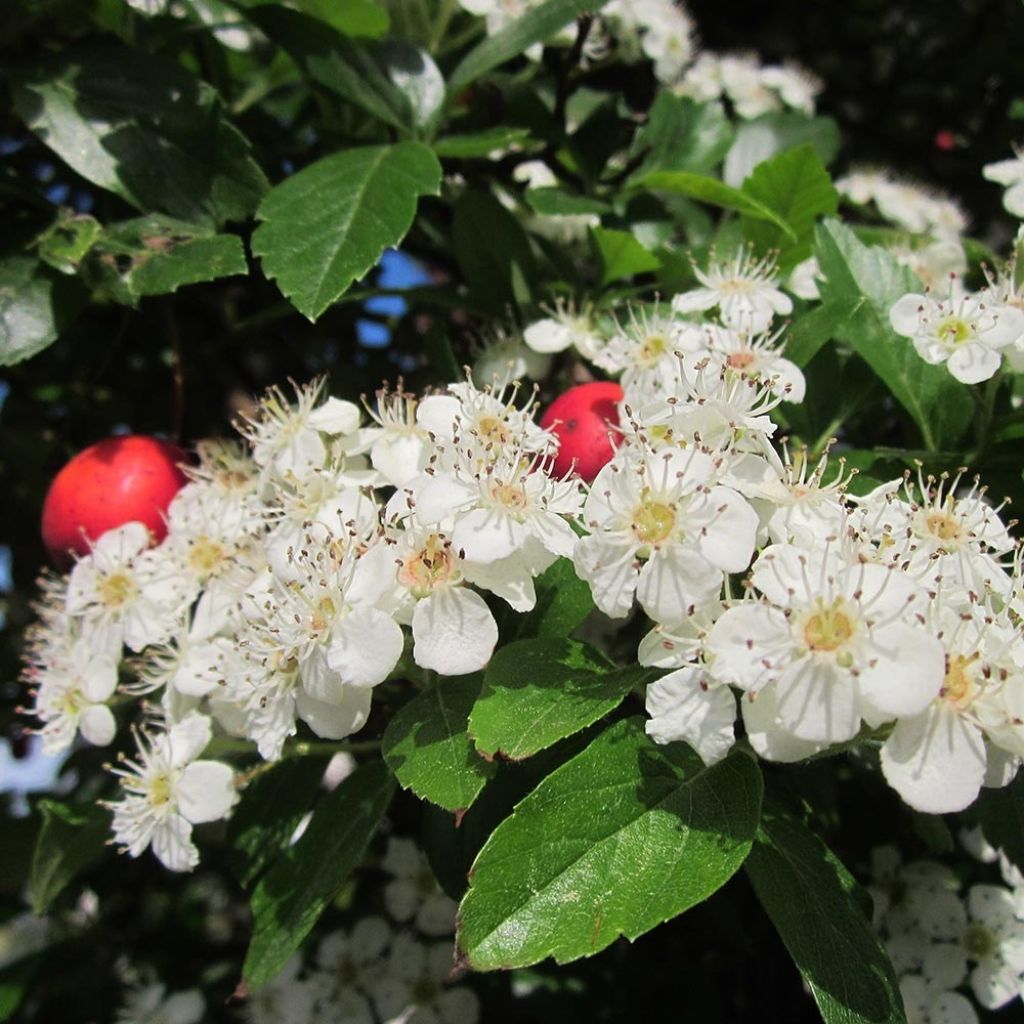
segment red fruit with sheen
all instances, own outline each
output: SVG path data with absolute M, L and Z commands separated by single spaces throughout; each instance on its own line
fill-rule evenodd
M 612 458 L 615 448 L 612 438 L 619 423 L 618 403 L 623 399 L 623 391 L 619 383 L 602 381 L 583 384 L 571 388 L 556 399 L 547 409 L 540 422 L 541 426 L 552 431 L 559 438 L 559 450 L 552 469 L 556 475 L 562 476 L 574 468 L 577 475 L 587 482 L 591 482 L 603 466 Z
M 45 498 L 42 516 L 42 538 L 54 563 L 63 569 L 72 563 L 69 551 L 81 555 L 89 553 L 90 543 L 107 531 L 131 521 L 139 521 L 147 526 L 158 541 L 167 534 L 163 515 L 174 496 L 188 480 L 178 464 L 189 461 L 186 453 L 174 444 L 143 435 L 126 435 L 106 439 L 84 450 L 72 458 L 56 475 Z

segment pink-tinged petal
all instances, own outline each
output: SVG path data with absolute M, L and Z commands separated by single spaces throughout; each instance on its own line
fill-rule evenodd
M 778 610 L 757 602 L 749 602 L 729 608 L 717 621 L 709 632 L 706 643 L 712 674 L 721 682 L 748 690 L 757 691 L 775 680 L 782 667 L 769 653 L 786 648 L 790 633 L 788 619 Z
M 800 739 L 783 727 L 778 717 L 774 686 L 769 686 L 740 700 L 740 705 L 748 740 L 755 751 L 762 758 L 783 763 L 792 763 L 804 760 L 824 749 L 828 745 Z
M 326 739 L 343 739 L 362 728 L 369 716 L 372 699 L 372 689 L 367 687 L 343 686 L 336 695 L 336 700 L 330 702 L 319 700 L 300 689 L 296 696 L 296 711 L 317 736 Z
M 375 608 L 361 607 L 353 610 L 341 619 L 333 631 L 327 653 L 327 662 L 330 668 L 338 673 L 345 686 L 372 687 L 384 681 L 394 668 L 403 650 L 404 638 L 401 628 L 390 616 Z
M 444 675 L 463 675 L 482 669 L 490 659 L 498 639 L 498 631 L 494 618 L 483 599 L 473 591 L 461 587 L 436 591 L 418 603 L 411 619 L 414 641 L 413 656 L 416 664 Z
M 986 755 L 984 742 L 980 730 L 944 701 L 935 703 L 918 716 L 899 720 L 881 750 L 881 767 L 887 780 L 909 806 L 925 813 L 939 814 L 963 810 L 977 798 L 985 775 Z
M 885 718 L 913 716 L 923 712 L 939 694 L 945 674 L 945 649 L 940 641 L 919 628 L 901 623 L 895 623 L 873 630 L 870 636 L 869 663 L 861 668 L 858 680 L 862 701 Z
M 707 685 L 705 670 L 700 667 L 680 669 L 665 676 L 648 686 L 646 696 L 646 710 L 651 717 L 644 730 L 656 743 L 663 744 L 675 741 L 685 741 L 699 754 L 706 765 L 712 765 L 726 756 L 734 743 L 734 726 L 736 715 L 736 700 L 728 686 Z
M 828 744 L 843 742 L 853 738 L 858 732 L 861 720 L 858 705 L 857 688 L 850 673 L 826 658 L 806 657 L 790 665 L 780 674 L 775 690 L 779 720 L 785 728 L 801 739 Z
M 965 384 L 976 384 L 989 379 L 998 371 L 1001 361 L 1000 353 L 977 342 L 967 342 L 957 348 L 949 358 L 947 366 L 952 377 Z
M 78 728 L 82 736 L 90 743 L 96 746 L 108 746 L 116 736 L 116 721 L 109 707 L 104 704 L 94 704 L 85 708 L 80 715 Z
M 914 293 L 902 296 L 891 308 L 889 314 L 890 325 L 899 334 L 906 337 L 911 337 L 921 331 L 921 321 L 922 313 L 926 313 L 933 304 L 923 295 Z
M 182 816 L 175 814 L 168 817 L 154 828 L 152 836 L 152 846 L 154 854 L 169 870 L 182 872 L 191 870 L 199 864 L 199 852 L 191 841 L 192 827 Z
M 237 796 L 234 784 L 234 773 L 228 765 L 214 761 L 196 761 L 186 766 L 178 782 L 177 793 L 179 811 L 187 821 L 196 824 L 218 820 L 226 816 Z

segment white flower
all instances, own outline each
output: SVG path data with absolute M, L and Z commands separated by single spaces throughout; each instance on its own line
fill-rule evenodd
M 112 769 L 119 775 L 126 797 L 109 805 L 114 813 L 113 827 L 115 841 L 136 858 L 149 846 L 164 865 L 174 871 L 192 870 L 199 862 L 198 852 L 191 840 L 192 826 L 224 818 L 236 800 L 233 772 L 227 764 L 197 759 L 211 739 L 210 718 L 193 712 L 165 732 L 152 733 L 144 731 L 137 734 L 138 760 L 125 760 L 125 767 Z
M 550 316 L 532 323 L 526 327 L 523 336 L 525 344 L 534 351 L 543 354 L 553 354 L 574 347 L 585 357 L 592 359 L 604 344 L 604 340 L 586 308 L 577 313 L 572 305 L 559 300 Z
M 786 288 L 795 295 L 800 298 L 810 301 L 821 299 L 818 283 L 821 277 L 820 268 L 817 258 L 812 256 L 798 263 L 792 270 L 785 284 Z
M 116 1019 L 119 1024 L 199 1024 L 206 1007 L 205 1000 L 198 988 L 166 995 L 166 987 L 160 983 L 137 987 L 128 993 L 124 1005 L 119 1011 Z
M 738 493 L 717 483 L 718 465 L 710 456 L 695 448 L 654 451 L 639 449 L 624 449 L 596 476 L 582 514 L 592 534 L 579 540 L 574 557 L 578 575 L 589 583 L 597 607 L 612 617 L 625 617 L 632 605 L 634 592 L 647 613 L 658 622 L 681 622 L 696 608 L 718 597 L 726 573 L 744 571 L 753 552 L 757 523 L 756 513 Z
M 381 866 L 394 877 L 384 888 L 384 902 L 389 914 L 400 923 L 413 920 L 417 929 L 425 935 L 436 936 L 451 934 L 454 929 L 457 904 L 441 891 L 426 860 L 415 843 L 409 839 L 391 837 Z
M 986 179 L 1000 184 L 1006 187 L 1003 197 L 1003 204 L 1006 210 L 1017 217 L 1024 218 L 1024 154 L 1017 152 L 1014 157 L 985 165 L 982 172 Z
M 644 730 L 656 743 L 663 744 L 680 740 L 689 744 L 709 767 L 727 755 L 734 742 L 734 726 L 736 715 L 736 701 L 729 687 L 718 683 L 708 676 L 703 666 L 695 665 L 681 668 L 648 685 L 646 695 L 646 709 L 650 717 Z
M 822 87 L 822 82 L 805 69 L 798 66 L 767 66 L 762 69 L 761 78 L 763 84 L 775 91 L 787 107 L 811 115 L 815 114 L 816 98 Z
M 909 973 L 900 979 L 899 986 L 907 1018 L 907 1024 L 978 1024 L 977 1014 L 970 1002 L 962 995 L 928 983 L 923 977 Z
M 757 259 L 749 249 L 741 248 L 730 262 L 712 259 L 706 272 L 694 266 L 694 271 L 702 287 L 678 294 L 672 300 L 672 311 L 682 314 L 709 310 L 717 307 L 723 324 L 736 330 L 757 334 L 768 330 L 775 314 L 786 315 L 792 311 L 792 300 L 777 288 L 774 257 Z
M 378 1012 L 387 1024 L 476 1024 L 479 1018 L 479 1000 L 467 986 L 445 985 L 453 965 L 452 947 L 448 942 L 425 946 L 406 933 L 400 933 L 393 941 L 386 977 L 374 987 L 374 999 Z
M 941 642 L 908 621 L 909 610 L 921 595 L 911 579 L 898 571 L 850 560 L 830 546 L 812 552 L 786 545 L 772 545 L 760 555 L 750 578 L 764 598 L 742 603 L 725 612 L 710 631 L 706 644 L 716 678 L 757 694 L 759 704 L 765 688 L 772 686 L 779 723 L 798 739 L 819 743 L 843 742 L 856 736 L 863 718 L 873 725 L 921 711 L 937 696 L 943 679 L 944 656 Z
M 314 1010 L 315 996 L 309 981 L 298 978 L 302 963 L 300 955 L 295 953 L 269 982 L 250 992 L 244 1006 L 244 1013 L 251 1024 L 310 1024 Z
M 332 932 L 321 940 L 316 957 L 317 970 L 312 974 L 309 981 L 316 1003 L 316 1011 L 312 1019 L 317 1024 L 332 1024 L 343 1021 L 347 1024 L 373 1024 L 374 1018 L 370 994 L 384 971 L 383 955 L 391 939 L 390 927 L 383 918 L 372 916 L 359 919 L 349 932 L 342 930 Z
M 693 21 L 684 8 L 673 0 L 614 0 L 603 9 L 604 16 L 612 22 L 616 35 L 629 51 L 631 44 L 636 45 L 630 37 L 636 37 L 643 54 L 654 62 L 655 75 L 663 84 L 676 81 L 694 58 Z
M 906 294 L 890 309 L 890 322 L 897 333 L 911 339 L 920 356 L 927 362 L 933 364 L 947 363 L 950 373 L 958 380 L 967 384 L 976 384 L 993 376 L 1000 367 L 1000 350 L 1014 343 L 1024 335 L 1024 314 L 1018 308 L 994 302 L 985 292 L 939 301 L 922 294 Z
M 132 651 L 141 651 L 146 645 L 166 639 L 179 618 L 187 599 L 173 575 L 167 575 L 158 556 L 147 550 L 152 536 L 142 523 L 131 522 L 105 533 L 95 542 L 89 555 L 79 560 L 72 570 L 68 584 L 66 606 L 71 615 L 83 617 L 83 630 L 98 634 L 97 643 L 104 647 L 119 647 L 123 641 Z
M 988 1009 L 999 1009 L 1020 994 L 1021 977 L 1024 972 L 1024 922 L 1016 915 L 1017 905 L 1010 891 L 1000 886 L 976 885 L 969 890 L 967 900 L 970 919 L 961 941 L 967 958 L 976 964 L 970 974 L 970 983 L 977 1000 Z
M 806 384 L 802 371 L 782 354 L 782 346 L 776 344 L 782 331 L 756 333 L 708 324 L 703 331 L 703 353 L 709 357 L 709 372 L 719 371 L 763 382 L 769 389 L 791 403 L 800 403 L 804 399 Z

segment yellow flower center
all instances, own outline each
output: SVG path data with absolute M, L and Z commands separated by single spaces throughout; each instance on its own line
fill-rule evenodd
M 421 549 L 403 560 L 399 573 L 399 581 L 405 586 L 409 588 L 415 597 L 420 598 L 426 597 L 434 590 L 448 583 L 457 572 L 455 558 L 451 551 L 449 543 L 437 534 L 432 534 Z
M 844 609 L 845 602 L 840 597 L 829 606 L 821 606 L 806 619 L 803 628 L 803 636 L 809 650 L 817 652 L 835 652 L 848 643 L 855 634 L 855 623 Z
M 639 352 L 639 361 L 643 364 L 650 365 L 656 363 L 670 350 L 668 340 L 662 333 L 648 334 L 643 340 Z
M 132 576 L 126 571 L 120 570 L 103 576 L 98 581 L 97 590 L 100 601 L 108 610 L 115 611 L 134 600 L 138 593 L 138 588 Z
M 505 444 L 509 439 L 508 425 L 504 420 L 494 416 L 483 416 L 476 423 L 476 433 L 483 441 L 498 444 Z
M 942 541 L 947 542 L 958 539 L 961 532 L 961 522 L 947 511 L 932 511 L 925 517 L 925 525 L 928 532 Z
M 522 511 L 528 506 L 528 500 L 524 489 L 520 486 L 513 484 L 504 483 L 492 485 L 491 494 L 494 501 L 509 510 L 516 512 Z
M 970 666 L 978 659 L 979 655 L 976 651 L 973 655 L 954 654 L 946 656 L 946 670 L 942 686 L 940 690 L 940 697 L 959 708 L 964 708 L 969 704 L 974 692 L 973 674 Z
M 171 781 L 168 775 L 162 774 L 153 778 L 150 784 L 149 791 L 149 801 L 152 806 L 157 807 L 162 806 L 168 803 L 171 797 Z
M 199 537 L 189 549 L 188 560 L 191 569 L 202 577 L 207 577 L 213 574 L 221 565 L 226 557 L 226 551 L 220 543 L 207 537 Z
M 676 522 L 676 513 L 674 508 L 669 504 L 652 500 L 649 490 L 644 490 L 641 503 L 635 510 L 632 519 L 632 528 L 634 535 L 642 544 L 656 547 L 668 539 L 674 533 Z
M 970 324 L 961 318 L 951 314 L 939 322 L 937 330 L 938 337 L 947 345 L 959 345 L 969 340 L 974 336 Z
M 314 607 L 311 618 L 311 628 L 314 634 L 321 634 L 328 628 L 338 612 L 332 597 L 325 596 Z

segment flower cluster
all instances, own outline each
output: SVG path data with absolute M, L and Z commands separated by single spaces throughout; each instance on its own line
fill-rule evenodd
M 960 881 L 951 869 L 933 861 L 916 861 L 904 864 L 893 846 L 873 850 L 874 882 L 870 888 L 874 902 L 874 922 L 885 943 L 897 973 L 909 1024 L 977 1024 L 978 1014 L 970 998 L 957 989 L 967 986 L 978 1004 L 990 1010 L 1002 1008 L 1020 996 L 1024 974 L 1024 912 L 1022 880 L 1012 867 L 1004 867 L 1005 885 L 975 884 L 962 893 Z

